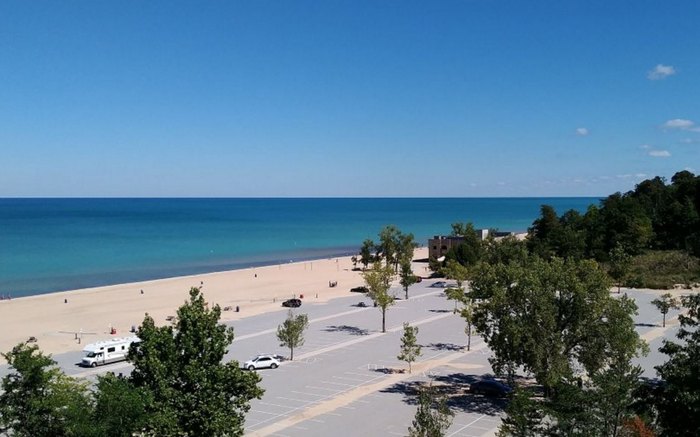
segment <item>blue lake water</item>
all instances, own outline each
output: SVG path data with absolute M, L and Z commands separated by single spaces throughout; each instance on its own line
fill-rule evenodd
M 64 290 L 269 264 L 356 253 L 363 240 L 376 237 L 381 227 L 391 224 L 415 235 L 418 242 L 425 245 L 429 236 L 450 233 L 452 223 L 472 221 L 477 228 L 494 228 L 511 231 L 525 231 L 538 216 L 541 204 L 551 204 L 560 214 L 569 209 L 584 211 L 591 204 L 598 204 L 599 198 L 373 198 L 157 199 L 0 199 L 0 295 L 16 297 Z

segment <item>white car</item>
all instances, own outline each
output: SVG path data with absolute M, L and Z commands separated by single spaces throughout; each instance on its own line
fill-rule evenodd
M 252 370 L 267 368 L 276 369 L 280 364 L 280 360 L 279 356 L 266 354 L 264 355 L 259 355 L 247 361 L 243 364 L 243 368 L 253 371 Z

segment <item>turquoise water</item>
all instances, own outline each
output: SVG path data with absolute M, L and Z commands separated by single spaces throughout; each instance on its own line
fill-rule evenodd
M 355 253 L 364 239 L 374 238 L 383 226 L 393 223 L 404 232 L 412 232 L 423 246 L 431 235 L 450 233 L 451 223 L 471 221 L 478 227 L 523 232 L 539 214 L 540 204 L 551 204 L 560 213 L 570 209 L 582 211 L 600 199 L 594 198 L 429 198 L 316 199 L 286 198 L 282 199 L 0 199 L 0 295 L 16 297 L 56 291 L 260 265 L 350 254 Z

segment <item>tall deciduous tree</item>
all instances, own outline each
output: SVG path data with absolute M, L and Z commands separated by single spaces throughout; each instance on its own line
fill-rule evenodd
M 418 400 L 418 407 L 411 427 L 409 427 L 409 437 L 442 437 L 451 425 L 454 414 L 449 408 L 445 397 L 437 394 L 435 389 L 431 386 L 427 386 L 419 391 Z
M 700 427 L 700 294 L 694 294 L 683 298 L 683 304 L 687 309 L 687 314 L 679 314 L 680 328 L 677 333 L 678 343 L 666 340 L 659 351 L 669 356 L 668 362 L 656 367 L 657 372 L 664 382 L 657 406 L 659 415 L 659 424 L 664 432 L 660 435 L 675 437 L 696 435 Z
M 150 400 L 148 407 L 149 417 L 146 432 L 157 435 L 189 435 L 230 436 L 243 434 L 245 414 L 250 408 L 250 400 L 261 397 L 264 391 L 259 387 L 260 377 L 256 372 L 244 372 L 236 361 L 221 362 L 234 337 L 233 329 L 219 323 L 221 311 L 218 305 L 210 309 L 199 288 L 192 288 L 187 302 L 178 309 L 176 326 L 157 327 L 151 317 L 147 315 L 138 331 L 141 342 L 131 346 L 130 359 L 135 366 L 130 378 L 134 386 L 144 390 Z
M 147 427 L 149 417 L 147 408 L 150 403 L 149 393 L 142 388 L 135 388 L 129 379 L 115 376 L 111 372 L 99 377 L 94 396 L 94 412 L 91 419 L 91 428 L 95 431 L 93 435 L 98 436 L 131 437 Z
M 679 309 L 679 303 L 677 299 L 673 298 L 670 293 L 665 293 L 658 298 L 651 301 L 652 304 L 662 313 L 663 317 L 662 327 L 665 327 L 666 316 L 671 309 Z
M 90 429 L 89 419 L 92 406 L 89 401 L 87 385 L 67 376 L 58 368 L 52 358 L 41 353 L 36 345 L 21 343 L 3 356 L 7 361 L 12 371 L 2 379 L 0 399 L 0 434 L 21 437 L 44 437 L 82 435 Z
M 382 332 L 386 332 L 386 312 L 389 307 L 395 304 L 395 296 L 390 293 L 390 287 L 394 274 L 394 270 L 392 266 L 388 264 L 383 265 L 380 261 L 375 263 L 373 269 L 363 273 L 363 277 L 369 291 L 367 295 L 372 299 L 374 303 L 382 312 Z
M 621 286 L 625 279 L 629 273 L 631 265 L 632 257 L 625 251 L 623 246 L 619 243 L 610 251 L 609 257 L 610 261 L 609 264 L 610 266 L 609 273 L 617 285 L 618 293 L 620 293 Z
M 396 358 L 400 360 L 408 363 L 409 373 L 410 374 L 412 370 L 412 364 L 421 354 L 421 345 L 419 345 L 417 341 L 418 327 L 412 327 L 407 321 L 403 325 L 403 335 L 401 339 L 401 344 L 400 353 Z
M 294 356 L 294 349 L 303 346 L 304 342 L 304 332 L 308 326 L 308 316 L 305 314 L 300 314 L 295 317 L 292 310 L 289 310 L 288 315 L 283 324 L 278 326 L 277 333 L 277 337 L 280 342 L 280 346 L 290 348 L 290 360 L 293 360 Z
M 400 283 L 404 289 L 405 295 L 405 299 L 408 299 L 408 291 L 409 287 L 417 282 L 416 277 L 412 270 L 410 261 L 406 262 L 402 262 L 400 272 Z
M 360 249 L 360 262 L 363 266 L 363 270 L 367 268 L 370 263 L 374 262 L 374 258 L 375 244 L 371 239 L 365 239 Z
M 474 312 L 475 325 L 495 355 L 491 362 L 496 372 L 512 373 L 520 366 L 533 373 L 537 380 L 547 388 L 551 388 L 561 380 L 573 377 L 578 363 L 590 376 L 611 362 L 612 357 L 621 354 L 632 356 L 642 350 L 642 343 L 634 329 L 632 317 L 636 310 L 635 303 L 625 297 L 614 299 L 609 295 L 609 280 L 607 274 L 593 261 L 565 261 L 556 258 L 549 262 L 536 257 L 521 265 L 484 265 L 474 276 L 472 287 L 474 293 L 481 299 Z

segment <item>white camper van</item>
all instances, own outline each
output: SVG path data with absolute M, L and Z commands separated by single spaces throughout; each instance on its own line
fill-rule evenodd
M 126 360 L 131 344 L 140 342 L 139 338 L 135 336 L 130 337 L 116 338 L 104 341 L 93 343 L 86 345 L 83 351 L 86 352 L 86 357 L 82 358 L 81 365 L 87 367 L 95 367 L 99 365 L 107 364 Z

